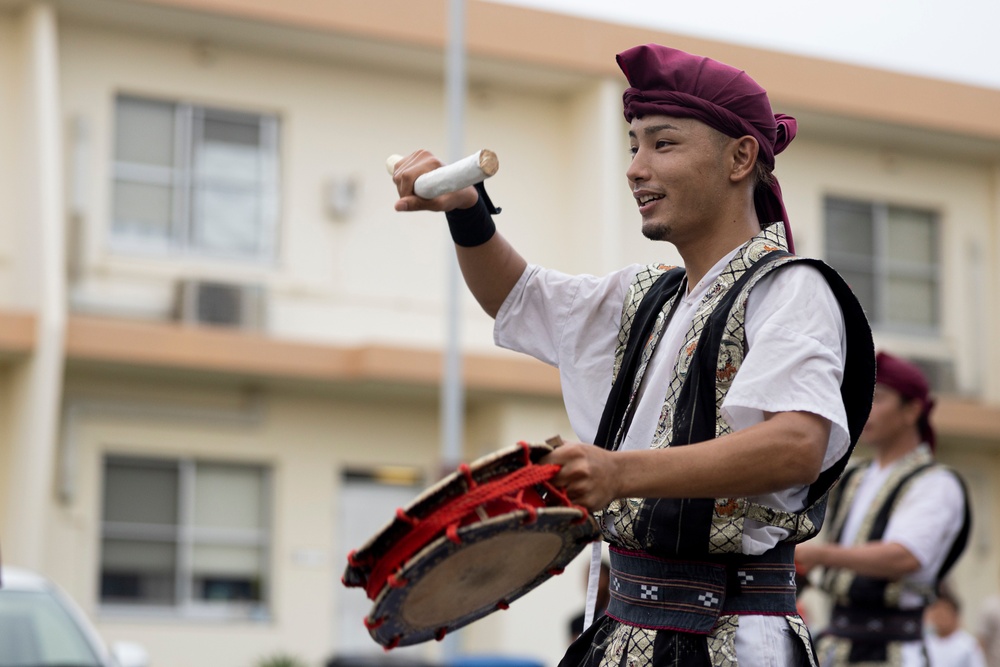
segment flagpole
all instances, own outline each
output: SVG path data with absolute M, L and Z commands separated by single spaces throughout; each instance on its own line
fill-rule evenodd
M 460 290 L 461 276 L 453 243 L 448 237 L 446 298 L 447 308 L 446 343 L 441 394 L 441 420 L 442 424 L 441 465 L 445 471 L 454 470 L 461 461 L 464 424 L 464 391 L 462 375 L 460 312 Z M 449 162 L 456 162 L 464 156 L 464 126 L 466 91 L 465 14 L 464 0 L 450 0 L 448 19 L 448 37 L 445 68 L 446 84 L 445 96 Z M 444 640 L 443 651 L 446 664 L 458 654 L 457 636 L 449 635 Z

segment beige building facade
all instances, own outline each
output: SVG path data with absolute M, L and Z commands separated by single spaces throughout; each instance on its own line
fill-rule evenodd
M 396 215 L 384 158 L 420 148 L 446 154 L 443 66 L 447 2 L 285 0 L 0 0 L 0 204 L 0 541 L 4 562 L 37 569 L 61 584 L 84 606 L 106 638 L 140 641 L 159 667 L 251 665 L 269 655 L 287 652 L 317 665 L 336 655 L 380 652 L 361 626 L 367 600 L 339 584 L 347 554 L 440 473 L 439 394 L 447 309 L 445 283 L 451 252 L 443 224 L 432 214 Z M 777 162 L 799 254 L 822 257 L 846 271 L 870 309 L 879 346 L 921 361 L 936 379 L 940 457 L 966 475 L 975 501 L 976 530 L 956 574 L 971 622 L 983 597 L 1000 585 L 1000 355 L 990 343 L 1000 330 L 1000 92 L 480 2 L 468 4 L 469 84 L 465 143 L 498 151 L 502 167 L 490 186 L 503 232 L 530 261 L 570 272 L 601 274 L 631 262 L 677 261 L 674 252 L 643 240 L 624 180 L 627 147 L 615 53 L 634 44 L 657 41 L 740 65 L 770 90 L 774 108 L 799 117 L 799 136 Z M 466 461 L 519 441 L 572 435 L 561 405 L 558 373 L 539 363 L 493 348 L 490 319 L 464 293 L 461 299 Z M 580 562 L 511 607 L 456 634 L 454 641 L 407 650 L 427 661 L 465 653 L 524 657 L 554 665 L 568 641 L 568 622 L 583 603 Z

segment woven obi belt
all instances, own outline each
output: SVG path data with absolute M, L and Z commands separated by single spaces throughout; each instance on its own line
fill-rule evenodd
M 888 608 L 865 608 L 838 606 L 832 610 L 829 624 L 823 634 L 854 640 L 889 642 L 894 641 L 921 641 L 923 637 L 923 608 L 905 610 Z
M 668 630 L 698 634 L 710 634 L 720 615 L 744 614 L 761 615 L 796 615 L 796 585 L 792 545 L 781 545 L 761 556 L 737 556 L 711 562 L 662 559 L 643 552 L 610 547 L 610 602 L 606 612 L 609 617 L 632 626 L 655 630 Z

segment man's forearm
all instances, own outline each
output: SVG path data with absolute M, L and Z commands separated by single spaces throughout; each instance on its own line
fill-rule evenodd
M 484 244 L 473 247 L 455 246 L 460 267 L 466 284 L 480 305 L 491 317 L 495 318 L 504 301 L 525 270 L 527 263 L 498 231 Z
M 825 544 L 809 545 L 814 563 L 829 568 L 845 569 L 853 571 L 860 575 L 891 580 L 897 580 L 920 569 L 921 565 L 915 556 L 903 545 L 893 542 L 870 542 L 865 544 L 847 547 L 836 544 Z
M 623 470 L 621 497 L 740 497 L 761 495 L 812 483 L 819 476 L 829 436 L 830 426 L 828 421 L 812 413 L 790 412 L 775 415 L 761 423 L 725 436 L 693 446 L 673 447 L 666 450 L 645 450 L 619 453 Z
M 599 510 L 616 498 L 706 498 L 755 496 L 810 484 L 820 473 L 831 426 L 826 419 L 807 412 L 787 412 L 767 416 L 764 422 L 719 438 L 692 445 L 639 451 L 611 452 L 590 444 L 574 443 L 559 447 L 542 461 L 562 466 L 553 482 L 566 488 L 572 500 L 592 510 Z

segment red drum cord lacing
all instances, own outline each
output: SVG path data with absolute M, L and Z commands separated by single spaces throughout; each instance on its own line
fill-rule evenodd
M 396 516 L 413 527 L 374 565 L 365 588 L 368 597 L 374 601 L 387 582 L 391 587 L 398 588 L 407 585 L 406 580 L 398 576 L 399 570 L 415 553 L 429 544 L 443 533 L 453 542 L 460 543 L 458 529 L 476 508 L 492 501 L 503 501 L 513 508 L 528 512 L 528 523 L 534 522 L 537 514 L 536 508 L 524 500 L 525 492 L 540 484 L 546 491 L 555 495 L 567 506 L 576 507 L 582 513 L 581 520 L 587 520 L 587 513 L 584 508 L 573 505 L 564 492 L 548 482 L 559 472 L 560 466 L 552 464 L 544 465 L 535 464 L 530 459 L 530 449 L 526 443 L 521 443 L 525 452 L 526 466 L 498 479 L 477 484 L 466 465 L 459 468 L 465 477 L 468 488 L 466 493 L 450 501 L 422 520 L 407 515 L 400 509 Z

